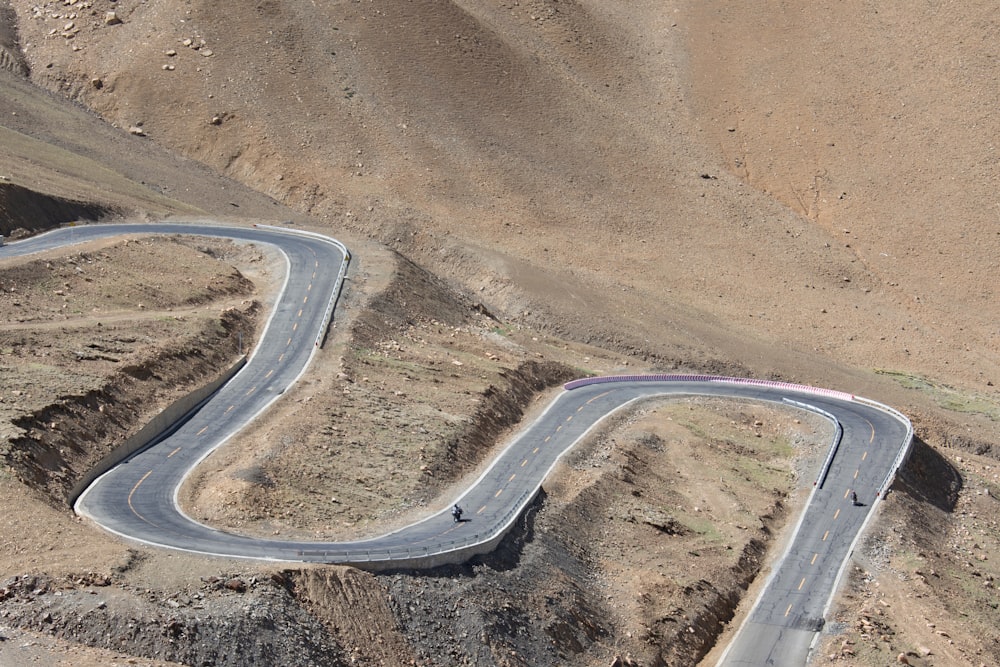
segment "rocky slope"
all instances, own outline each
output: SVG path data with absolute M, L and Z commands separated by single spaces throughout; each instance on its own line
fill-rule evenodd
M 537 386 L 532 367 L 605 372 L 623 367 L 750 374 L 846 389 L 886 401 L 914 415 L 923 444 L 859 560 L 822 653 L 849 664 L 885 664 L 902 657 L 914 664 L 997 663 L 989 629 L 999 624 L 994 581 L 998 361 L 993 305 L 997 235 L 995 19 L 988 8 L 828 3 L 802 10 L 721 2 L 263 2 L 236 13 L 216 2 L 106 0 L 7 2 L 0 8 L 0 199 L 4 226 L 37 229 L 72 216 L 141 215 L 288 220 L 336 234 L 354 248 L 358 281 L 349 287 L 345 316 L 315 375 L 249 437 L 248 449 L 265 453 L 285 434 L 301 461 L 318 452 L 372 444 L 390 462 L 389 446 L 399 432 L 426 460 L 338 473 L 336 491 L 321 482 L 333 468 L 328 455 L 307 475 L 259 462 L 268 479 L 222 461 L 205 511 L 236 526 L 248 491 L 264 493 L 282 515 L 279 530 L 304 532 L 377 530 L 445 497 L 464 476 L 442 463 L 449 436 L 469 447 L 471 467 L 518 412 L 530 413 L 540 403 L 524 393 L 509 401 L 507 388 Z M 52 628 L 35 613 L 62 596 L 63 583 L 99 576 L 122 588 L 128 605 L 144 598 L 182 600 L 211 632 L 250 643 L 259 625 L 241 622 L 242 592 L 212 588 L 212 620 L 196 609 L 203 587 L 242 580 L 253 598 L 275 607 L 273 647 L 248 647 L 258 658 L 299 653 L 307 660 L 611 663 L 712 660 L 711 642 L 724 643 L 726 618 L 753 572 L 749 558 L 773 542 L 764 527 L 743 518 L 738 540 L 723 531 L 725 516 L 686 526 L 677 513 L 638 524 L 671 540 L 648 541 L 626 520 L 590 526 L 583 519 L 621 516 L 636 487 L 657 478 L 656 458 L 622 434 L 606 457 L 591 460 L 595 480 L 564 469 L 509 553 L 456 572 L 376 578 L 350 571 L 283 573 L 281 586 L 253 597 L 274 571 L 145 552 L 136 557 L 52 505 L 66 484 L 27 465 L 0 472 L 4 575 L 19 576 L 0 605 L 0 636 Z M 215 332 L 224 303 L 210 300 L 207 320 L 137 312 L 135 300 L 119 307 L 115 340 L 82 328 L 76 340 L 57 354 L 56 332 L 83 285 L 35 282 L 38 308 L 11 305 L 0 348 L 16 350 L 32 387 L 0 386 L 19 415 L 65 408 L 52 399 L 101 390 L 136 340 L 146 351 L 138 364 L 164 379 L 184 375 L 168 362 L 197 338 L 226 344 Z M 150 599 L 142 631 L 119 626 L 120 611 L 100 623 L 132 653 L 194 662 L 226 659 L 206 643 L 153 640 L 173 605 Z M 706 583 L 674 577 L 669 585 L 648 588 L 649 572 L 607 594 L 595 594 L 602 563 L 640 560 L 665 544 L 677 547 L 669 562 L 698 564 Z M 54 468 L 75 476 L 109 439 L 60 448 Z M 776 509 L 774 481 L 742 491 L 757 518 L 788 516 Z M 383 644 L 347 613 L 356 604 L 383 620 Z M 71 426 L 35 419 L 28 451 Z M 76 660 L 123 661 L 122 653 L 86 654 L 77 643 L 58 644 Z M 58 635 L 71 639 L 76 609 L 51 614 Z M 284 415 L 310 416 L 311 432 L 282 433 Z M 720 553 L 675 539 L 714 539 L 733 548 Z M 300 624 L 329 652 L 320 659 L 292 625 Z M 381 484 L 410 490 L 395 507 Z M 701 499 L 663 499 L 671 507 L 704 507 Z M 675 480 L 687 494 L 712 478 Z M 20 584 L 22 576 L 39 577 L 35 599 Z M 12 642 L 0 642 L 0 662 L 13 662 Z M 175 265 L 149 248 L 149 267 Z M 272 277 L 241 269 L 261 290 Z M 144 392 L 163 398 L 162 388 L 146 382 Z M 619 464 L 631 482 L 613 483 Z

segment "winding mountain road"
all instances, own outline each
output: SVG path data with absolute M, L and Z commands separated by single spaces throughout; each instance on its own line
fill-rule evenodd
M 75 510 L 109 531 L 146 544 L 197 553 L 264 560 L 353 564 L 371 569 L 425 567 L 462 561 L 495 548 L 533 498 L 560 457 L 607 416 L 640 400 L 663 396 L 708 395 L 782 403 L 821 414 L 837 426 L 837 436 L 786 552 L 773 566 L 767 586 L 719 664 L 729 665 L 803 664 L 816 639 L 850 554 L 873 510 L 908 451 L 913 432 L 907 418 L 888 407 L 847 394 L 788 384 L 706 376 L 636 376 L 586 379 L 570 383 L 537 420 L 526 426 L 473 485 L 455 500 L 465 508 L 467 521 L 454 523 L 446 510 L 397 531 L 374 538 L 350 542 L 316 542 L 253 538 L 218 530 L 185 516 L 176 499 L 181 482 L 202 460 L 261 413 L 303 374 L 325 335 L 350 257 L 345 247 L 329 237 L 281 228 L 158 223 L 73 226 L 0 247 L 0 258 L 19 256 L 97 239 L 128 234 L 179 234 L 212 236 L 273 245 L 282 252 L 288 263 L 286 282 L 261 340 L 244 367 L 174 431 L 104 474 L 77 499 Z M 859 506 L 851 502 L 852 491 L 862 500 Z

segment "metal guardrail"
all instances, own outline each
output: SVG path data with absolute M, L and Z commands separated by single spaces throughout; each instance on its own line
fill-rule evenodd
M 341 294 L 344 282 L 351 258 L 351 254 L 345 245 L 337 239 L 318 233 L 305 230 L 293 229 L 271 225 L 259 224 L 254 224 L 254 227 L 267 229 L 294 235 L 307 236 L 335 246 L 342 252 L 344 259 L 341 265 L 324 317 L 324 325 L 317 334 L 314 347 L 322 348 L 332 322 L 333 312 Z
M 802 410 L 810 411 L 819 414 L 832 422 L 835 426 L 835 432 L 831 448 L 830 449 L 814 484 L 817 489 L 822 489 L 825 483 L 831 465 L 838 451 L 843 435 L 843 427 L 839 420 L 832 414 L 815 406 L 785 398 L 786 402 Z
M 908 418 L 896 409 L 873 400 L 856 396 L 855 401 L 885 412 L 893 416 L 907 427 L 904 443 L 896 457 L 893 464 L 879 488 L 876 494 L 877 499 L 883 497 L 885 492 L 891 484 L 898 470 L 908 458 L 912 450 L 914 432 L 912 424 Z
M 761 386 L 832 397 L 842 400 L 853 400 L 854 396 L 849 393 L 792 383 L 745 378 L 691 374 L 651 374 L 647 375 L 624 375 L 591 377 L 570 381 L 564 385 L 566 391 L 593 384 L 616 382 L 668 382 L 673 381 L 682 382 L 707 382 Z
M 461 539 L 442 541 L 421 547 L 405 547 L 378 549 L 363 548 L 323 549 L 301 549 L 298 554 L 304 562 L 314 562 L 318 559 L 330 564 L 377 565 L 373 569 L 432 567 L 447 564 L 459 564 L 474 556 L 492 552 L 513 527 L 524 511 L 534 499 L 541 487 L 540 483 L 533 489 L 524 492 L 505 514 L 494 522 L 492 526 Z

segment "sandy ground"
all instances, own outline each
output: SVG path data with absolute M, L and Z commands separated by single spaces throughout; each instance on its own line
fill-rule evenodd
M 584 371 L 679 368 L 801 381 L 865 394 L 910 413 L 941 475 L 921 482 L 935 488 L 955 474 L 961 481 L 953 499 L 935 501 L 918 492 L 891 495 L 880 527 L 890 539 L 872 544 L 843 599 L 843 629 L 822 652 L 850 663 L 883 664 L 906 652 L 928 664 L 992 664 L 999 654 L 988 628 L 999 625 L 988 547 L 997 540 L 994 475 L 1000 417 L 996 319 L 997 191 L 997 20 L 991 6 L 876 5 L 858 0 L 801 7 L 715 2 L 468 2 L 264 3 L 237 13 L 207 2 L 91 1 L 85 11 L 63 2 L 11 2 L 31 81 L 94 112 L 80 114 L 3 71 L 1 177 L 12 183 L 151 215 L 292 219 L 345 238 L 359 257 L 357 291 L 341 333 L 295 398 L 249 435 L 248 446 L 266 458 L 284 414 L 309 415 L 318 429 L 287 435 L 299 461 L 320 450 L 313 469 L 281 470 L 219 458 L 216 480 L 191 501 L 210 518 L 255 530 L 336 534 L 421 511 L 461 476 L 438 476 L 441 435 L 458 434 L 490 386 L 512 387 L 502 373 L 530 361 L 553 361 Z M 336 472 L 329 453 L 351 444 L 338 429 L 357 431 L 389 456 L 386 434 L 405 433 L 408 446 L 425 447 L 426 463 L 391 468 L 402 502 L 379 493 L 374 470 Z M 107 360 L 76 361 L 71 346 L 59 354 L 72 373 L 43 373 L 47 361 L 31 361 L 32 400 L 58 395 L 63 382 L 98 383 Z M 66 301 L 53 288 L 6 325 L 3 336 L 50 337 Z M 164 339 L 177 333 L 164 314 L 169 304 L 137 326 L 135 336 Z M 249 498 L 263 500 L 281 516 L 246 518 L 237 510 Z M 339 474 L 336 494 L 315 483 L 328 474 Z M 420 266 L 405 272 L 386 246 Z M 437 298 L 414 307 L 413 297 L 432 288 Z M 119 326 L 133 298 L 108 315 Z M 382 323 L 361 321 L 362 310 L 378 313 Z M 931 589 L 913 589 L 916 568 Z M 470 452 L 472 471 L 489 448 Z

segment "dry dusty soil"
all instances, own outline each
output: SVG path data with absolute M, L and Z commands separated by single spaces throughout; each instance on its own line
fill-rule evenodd
M 441 507 L 568 378 L 590 373 L 674 370 L 756 376 L 837 388 L 889 403 L 912 417 L 918 434 L 913 453 L 854 559 L 813 662 L 852 665 L 1000 665 L 1000 447 L 998 260 L 1000 256 L 1000 19 L 991 3 L 784 2 L 536 0 L 262 0 L 237 7 L 203 0 L 0 0 L 0 235 L 17 238 L 69 221 L 125 219 L 287 223 L 334 235 L 349 245 L 355 258 L 331 337 L 300 385 L 191 477 L 181 496 L 189 513 L 218 526 L 253 534 L 349 537 L 381 532 Z M 497 553 L 459 567 L 375 575 L 349 568 L 297 568 L 191 557 L 128 545 L 78 520 L 67 505 L 76 484 L 97 461 L 174 399 L 218 376 L 257 335 L 282 274 L 281 262 L 264 248 L 159 236 L 121 239 L 0 265 L 0 664 L 647 665 L 713 664 L 746 611 L 785 537 L 830 436 L 827 425 L 770 406 L 698 400 L 646 404 L 595 434 L 553 473 L 541 496 Z

